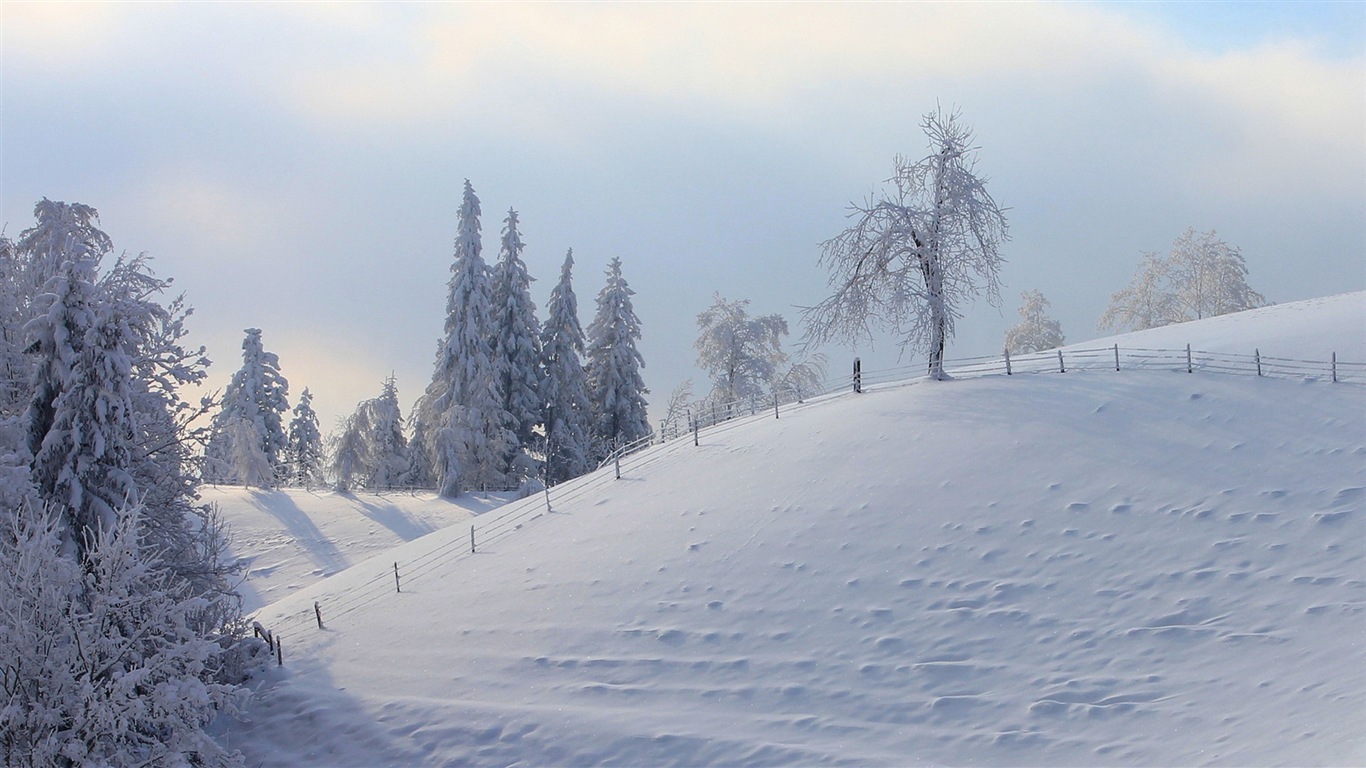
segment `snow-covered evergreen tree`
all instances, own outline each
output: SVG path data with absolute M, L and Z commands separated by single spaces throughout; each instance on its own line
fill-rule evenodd
M 467 179 L 460 213 L 451 280 L 449 284 L 445 335 L 439 346 L 433 378 L 419 403 L 420 432 L 426 440 L 424 447 L 442 496 L 456 497 L 467 488 L 503 488 L 509 484 L 510 459 L 515 455 L 516 441 L 513 422 L 503 406 L 494 359 L 494 326 L 492 318 L 492 285 L 490 270 L 482 257 L 480 226 L 480 202 Z
M 547 479 L 553 484 L 581 475 L 591 469 L 593 420 L 586 375 L 581 359 L 584 349 L 584 333 L 578 317 L 576 296 L 572 284 L 573 252 L 570 248 L 563 263 L 559 281 L 552 290 L 547 308 L 547 317 L 541 337 L 544 377 L 542 383 L 542 395 L 546 406 Z
M 718 292 L 711 307 L 697 316 L 699 334 L 694 344 L 698 366 L 711 375 L 713 386 L 712 397 L 725 404 L 762 397 L 775 382 L 788 357 L 782 346 L 782 340 L 789 332 L 785 319 L 778 313 L 751 318 L 746 310 L 750 300 L 727 301 Z
M 317 416 L 312 407 L 312 396 L 309 389 L 305 387 L 293 411 L 293 417 L 288 428 L 286 456 L 289 483 L 299 487 L 308 488 L 318 483 L 321 479 L 323 460 L 323 444 Z
M 332 467 L 336 490 L 345 492 L 361 487 L 377 491 L 387 490 L 405 485 L 410 466 L 409 445 L 404 433 L 395 379 L 391 376 L 385 380 L 381 394 L 375 398 L 362 402 L 347 420 L 338 439 Z
M 612 446 L 631 442 L 651 434 L 644 395 L 648 393 L 640 372 L 645 363 L 635 344 L 641 338 L 640 322 L 633 309 L 631 298 L 634 294 L 623 277 L 620 259 L 614 258 L 609 264 L 606 283 L 597 296 L 596 314 L 587 331 L 587 363 L 591 401 L 595 414 L 595 437 L 599 457 L 610 451 Z
M 515 210 L 510 209 L 504 222 L 499 261 L 493 269 L 492 316 L 495 331 L 494 360 L 503 408 L 510 416 L 517 441 L 516 454 L 510 459 L 518 480 L 538 476 L 538 467 L 527 451 L 541 438 L 538 431 L 543 419 L 541 396 L 541 352 L 540 327 L 535 314 L 536 307 L 531 298 L 529 286 L 532 280 L 521 257 L 524 246 L 517 228 L 518 218 Z
M 206 474 L 212 482 L 238 483 L 247 486 L 274 487 L 283 471 L 286 437 L 283 416 L 289 409 L 287 400 L 288 382 L 280 372 L 278 356 L 263 349 L 260 329 L 248 328 L 243 343 L 243 365 L 233 376 L 223 395 L 221 410 L 214 419 L 206 453 Z
M 3 399 L 9 412 L 0 416 L 0 567 L 0 659 L 5 659 L 5 700 L 0 702 L 0 748 L 7 764 L 213 764 L 227 759 L 201 731 L 213 711 L 233 690 L 219 678 L 241 631 L 239 602 L 228 594 L 221 558 L 225 533 L 210 510 L 194 506 L 197 480 L 191 454 L 197 438 L 188 424 L 197 410 L 179 399 L 178 386 L 203 380 L 203 353 L 181 347 L 187 310 L 178 298 L 164 306 L 156 300 L 171 282 L 153 277 L 145 256 L 119 258 L 100 273 L 101 260 L 111 249 L 109 238 L 93 226 L 98 216 L 87 206 L 43 200 L 35 209 L 37 225 L 0 249 L 0 263 L 14 279 L 1 293 L 6 340 L 18 340 L 33 353 L 15 365 L 30 375 Z M 26 401 L 23 430 L 15 430 L 14 405 Z
M 29 414 L 29 449 L 33 457 L 32 474 L 40 498 L 65 519 L 68 548 L 75 554 L 95 536 L 116 526 L 116 510 L 137 501 L 139 493 L 130 470 L 136 452 L 128 329 L 112 315 L 110 304 L 100 301 L 95 284 L 95 260 L 82 253 L 64 262 L 58 275 L 49 280 L 46 310 L 27 325 L 30 333 L 36 340 L 38 364 Z
M 1064 337 L 1059 322 L 1048 315 L 1050 303 L 1039 290 L 1021 292 L 1022 304 L 1018 311 L 1021 318 L 1019 323 L 1007 331 L 1004 341 L 1004 348 L 1011 353 L 1023 353 L 1060 348 L 1064 343 Z

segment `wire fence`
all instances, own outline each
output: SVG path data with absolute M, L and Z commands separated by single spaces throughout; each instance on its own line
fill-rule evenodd
M 475 518 L 468 530 L 445 528 L 446 540 L 407 561 L 371 561 L 355 567 L 369 569 L 362 582 L 334 592 L 322 591 L 315 603 L 278 618 L 271 629 L 275 639 L 338 621 L 410 586 L 428 583 L 438 575 L 539 518 L 560 511 L 628 474 L 636 473 L 679 456 L 705 436 L 714 437 L 759 419 L 778 418 L 832 398 L 853 395 L 870 387 L 884 389 L 926 378 L 929 366 L 917 364 L 864 372 L 856 359 L 853 374 L 809 383 L 805 388 L 782 386 L 764 396 L 699 400 L 683 409 L 681 418 L 666 419 L 659 432 L 617 447 L 603 460 L 596 471 L 550 487 Z M 943 361 L 947 376 L 955 379 L 1091 371 L 1170 371 L 1190 374 L 1213 373 L 1366 384 L 1366 363 L 1338 360 L 1335 352 L 1327 361 L 1265 356 L 1258 350 L 1245 354 L 1182 349 L 1124 348 L 1116 346 L 1043 351 L 1014 355 L 960 358 Z

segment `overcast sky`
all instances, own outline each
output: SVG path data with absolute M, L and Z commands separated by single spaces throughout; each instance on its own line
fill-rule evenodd
M 291 383 L 291 399 L 311 387 L 326 430 L 395 372 L 406 407 L 427 384 L 442 323 L 462 183 L 469 177 L 482 200 L 485 255 L 494 260 L 505 211 L 518 209 L 536 301 L 543 308 L 567 248 L 574 247 L 581 319 L 587 326 L 608 260 L 621 257 L 642 321 L 646 380 L 657 407 L 685 377 L 708 389 L 694 364 L 695 319 L 714 295 L 752 299 L 752 313 L 783 313 L 800 336 L 799 310 L 827 294 L 818 245 L 844 228 L 848 205 L 879 186 L 897 153 L 919 158 L 928 150 L 918 122 L 938 104 L 959 109 L 980 144 L 979 167 L 1011 223 L 1001 307 L 971 306 L 949 351 L 951 357 L 997 352 L 1025 289 L 1043 290 L 1070 343 L 1094 337 L 1096 320 L 1148 251 L 1165 252 L 1185 228 L 1212 229 L 1243 250 L 1253 287 L 1278 303 L 1366 288 L 1366 3 L 917 4 L 913 3 L 614 4 L 18 3 L 0 3 L 0 219 L 11 237 L 32 224 L 32 205 L 41 197 L 93 205 L 118 249 L 149 252 L 196 309 L 191 331 L 215 361 L 212 381 L 221 387 L 239 365 L 242 329 L 258 326 Z M 899 349 L 887 338 L 858 350 L 866 370 L 898 365 Z M 843 373 L 854 351 L 831 349 L 832 369 Z

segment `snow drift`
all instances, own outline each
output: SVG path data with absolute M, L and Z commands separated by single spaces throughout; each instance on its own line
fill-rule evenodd
M 220 738 L 255 765 L 1136 764 L 1339 764 L 1365 761 L 1366 633 L 1366 386 L 1168 371 L 1087 372 L 911 383 L 827 399 L 703 434 L 700 447 L 680 439 L 632 458 L 619 481 L 602 474 L 561 486 L 548 514 L 523 501 L 520 526 L 468 553 L 468 527 L 456 525 L 399 547 L 261 610 L 266 626 L 287 627 L 285 665 L 261 683 L 247 722 L 219 722 Z M 1364 294 L 1353 294 L 1336 315 L 1294 305 L 1250 313 L 1249 330 L 1279 325 L 1281 309 L 1314 341 L 1346 349 L 1360 342 Z M 1239 320 L 1230 316 L 1183 326 L 1183 341 L 1200 344 L 1205 327 L 1231 340 Z M 425 569 L 397 594 L 392 591 L 392 563 Z M 317 600 L 328 627 L 309 626 Z

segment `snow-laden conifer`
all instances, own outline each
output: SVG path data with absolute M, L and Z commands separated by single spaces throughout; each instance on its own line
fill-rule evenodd
M 1029 290 L 1021 293 L 1022 304 L 1018 311 L 1021 319 L 1019 323 L 1007 331 L 1004 341 L 1004 348 L 1011 353 L 1025 353 L 1057 348 L 1064 344 L 1064 338 L 1059 321 L 1050 317 L 1048 313 L 1050 303 L 1039 290 Z
M 577 314 L 577 301 L 572 284 L 573 252 L 570 248 L 563 262 L 559 280 L 551 293 L 541 337 L 544 377 L 542 384 L 542 394 L 546 409 L 547 479 L 553 484 L 575 477 L 589 470 L 592 453 L 592 412 L 588 394 L 587 378 L 581 359 L 584 349 L 584 333 Z
M 214 420 L 206 454 L 208 480 L 261 487 L 274 487 L 283 468 L 286 437 L 283 416 L 289 409 L 287 400 L 288 382 L 280 371 L 278 356 L 264 350 L 260 329 L 248 328 L 242 345 L 244 361 L 224 392 L 221 409 Z
M 76 553 L 91 537 L 113 529 L 117 521 L 116 510 L 139 499 L 131 470 L 135 453 L 136 426 L 133 413 L 129 330 L 96 295 L 94 261 L 91 257 L 66 259 L 58 275 L 49 280 L 45 311 L 29 323 L 29 332 L 36 340 L 38 364 L 29 416 L 29 448 L 33 456 L 32 474 L 40 498 L 66 520 L 67 545 Z
M 288 428 L 286 455 L 286 464 L 290 485 L 307 488 L 318 483 L 321 479 L 323 460 L 323 444 L 317 415 L 312 407 L 312 396 L 309 389 L 305 388 L 293 410 L 293 415 Z
M 597 296 L 596 314 L 587 331 L 587 350 L 590 396 L 595 414 L 595 438 L 598 445 L 597 454 L 604 455 L 613 446 L 631 442 L 651 434 L 644 395 L 648 393 L 640 372 L 645 363 L 635 344 L 641 338 L 640 322 L 633 309 L 631 297 L 634 293 L 622 275 L 620 259 L 614 258 L 609 264 L 606 283 Z
M 516 445 L 507 411 L 503 408 L 494 362 L 491 272 L 482 257 L 480 226 L 480 204 L 470 182 L 466 179 L 449 285 L 444 339 L 439 343 L 433 378 L 419 403 L 420 430 L 431 469 L 443 497 L 456 497 L 465 489 L 501 488 L 509 484 L 508 469 Z
M 347 420 L 337 441 L 332 467 L 336 490 L 345 492 L 360 488 L 382 491 L 405 485 L 410 466 L 409 445 L 404 433 L 396 382 L 392 376 L 384 381 L 381 395 L 362 402 Z
M 516 456 L 512 459 L 517 475 L 523 479 L 536 474 L 535 463 L 527 452 L 539 439 L 538 429 L 542 422 L 540 326 L 535 315 L 536 306 L 531 298 L 529 286 L 532 280 L 521 257 L 524 246 L 517 228 L 518 218 L 515 210 L 510 209 L 504 223 L 499 260 L 493 269 L 492 317 L 496 339 L 494 346 L 494 361 L 503 408 L 510 415 L 513 432 L 517 439 Z

